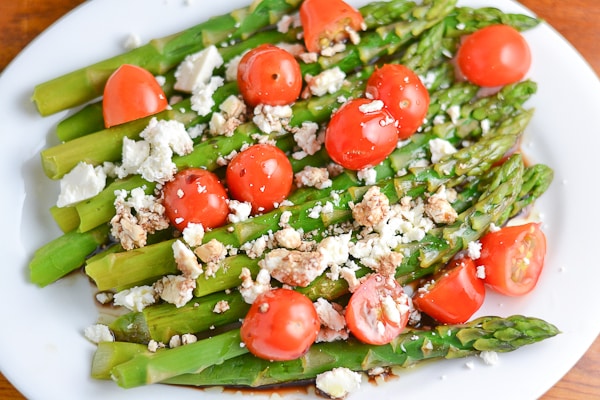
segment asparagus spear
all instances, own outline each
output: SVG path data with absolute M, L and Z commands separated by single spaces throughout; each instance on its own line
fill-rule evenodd
M 197 374 L 188 374 L 168 379 L 163 383 L 198 386 L 227 385 L 258 387 L 302 380 L 312 380 L 319 374 L 337 367 L 345 367 L 355 371 L 367 371 L 374 368 L 396 366 L 408 367 L 425 360 L 464 358 L 479 354 L 484 351 L 507 352 L 553 337 L 560 333 L 555 326 L 540 319 L 516 315 L 504 318 L 492 316 L 479 318 L 462 325 L 441 325 L 429 330 L 410 329 L 406 331 L 394 339 L 390 344 L 381 346 L 366 345 L 353 340 L 314 344 L 307 353 L 297 360 L 282 362 L 271 362 L 257 358 L 249 354 L 234 358 L 206 369 Z
M 267 26 L 273 24 L 282 16 L 295 10 L 299 6 L 300 0 L 260 0 L 247 7 L 216 17 L 179 33 L 160 39 L 156 39 L 145 45 L 125 53 L 72 72 L 36 86 L 32 97 L 41 115 L 45 116 L 80 105 L 101 95 L 106 81 L 112 72 L 121 65 L 128 63 L 142 66 L 155 75 L 163 74 L 181 62 L 186 55 L 194 53 L 211 44 L 217 44 L 223 41 L 244 39 Z
M 220 364 L 215 363 L 201 372 L 177 375 L 160 382 L 168 384 L 202 386 L 241 386 L 258 387 L 288 382 L 312 380 L 320 373 L 342 366 L 357 371 L 367 371 L 374 368 L 395 366 L 408 367 L 427 359 L 452 359 L 472 356 L 484 351 L 507 352 L 553 337 L 561 332 L 553 325 L 540 319 L 516 315 L 504 318 L 493 316 L 482 317 L 461 325 L 441 325 L 428 329 L 408 329 L 387 345 L 375 346 L 360 343 L 354 340 L 314 344 L 306 354 L 297 360 L 282 362 L 273 362 L 260 359 L 250 354 L 246 354 L 227 360 Z M 98 345 L 92 362 L 92 376 L 97 379 L 110 379 L 113 371 L 120 370 L 120 378 L 124 379 L 124 369 L 119 366 L 127 363 L 140 365 L 152 356 L 145 345 L 123 342 L 103 342 Z M 148 369 L 139 376 L 132 373 L 130 383 L 136 378 L 136 384 L 144 384 L 144 380 L 161 381 L 161 375 Z M 168 370 L 174 374 L 180 371 L 177 354 L 167 361 L 165 357 L 160 360 L 161 371 Z M 166 354 L 173 350 L 160 350 Z M 153 376 L 148 379 L 144 374 Z M 159 364 L 158 359 L 152 364 Z M 233 342 L 232 347 L 238 347 Z

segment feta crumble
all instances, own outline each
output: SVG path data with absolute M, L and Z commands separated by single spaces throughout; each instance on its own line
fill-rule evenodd
M 317 389 L 334 399 L 340 399 L 344 398 L 350 393 L 359 389 L 362 379 L 362 375 L 349 369 L 344 367 L 339 367 L 317 375 L 316 380 L 316 385 Z
M 106 184 L 106 174 L 102 166 L 93 167 L 93 165 L 83 162 L 79 162 L 74 168 L 61 179 L 60 184 L 60 193 L 57 202 L 57 207 L 66 207 L 95 196 L 103 190 Z
M 199 86 L 208 84 L 213 74 L 214 69 L 223 65 L 223 59 L 215 45 L 211 45 L 196 53 L 187 56 L 184 60 L 178 67 L 175 73 L 176 81 L 174 87 L 177 90 L 190 93 L 194 91 Z

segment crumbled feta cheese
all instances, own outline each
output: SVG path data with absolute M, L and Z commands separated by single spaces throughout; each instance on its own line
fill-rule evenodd
M 139 135 L 148 142 L 149 142 L 151 147 L 150 156 L 152 156 L 152 150 L 158 147 L 167 147 L 177 154 L 181 156 L 188 154 L 193 150 L 193 142 L 188 134 L 184 124 L 178 121 L 172 120 L 159 120 L 155 118 L 152 118 L 145 129 Z
M 241 60 L 243 56 L 243 55 L 244 54 L 233 57 L 226 65 L 225 72 L 225 80 L 228 82 L 233 82 L 237 81 L 237 75 L 239 63 Z
M 306 287 L 315 279 L 323 273 L 327 266 L 322 253 L 316 251 L 306 252 L 279 248 L 271 251 L 259 262 L 259 266 L 263 269 L 267 270 L 273 278 L 285 284 L 292 286 Z
M 359 107 L 359 111 L 360 111 L 365 114 L 371 113 L 379 111 L 383 109 L 384 105 L 383 101 L 379 100 L 372 100 L 372 101 L 368 103 L 362 104 Z
M 472 260 L 476 260 L 480 258 L 481 254 L 482 245 L 481 242 L 477 241 L 472 241 L 468 243 L 467 247 L 468 255 Z
M 177 90 L 191 93 L 196 88 L 201 85 L 206 85 L 212 76 L 214 69 L 223 65 L 223 59 L 215 45 L 211 45 L 196 53 L 187 56 L 184 60 L 178 67 L 175 73 L 176 81 L 174 87 Z
M 200 84 L 194 88 L 191 98 L 191 108 L 201 116 L 207 116 L 215 105 L 215 102 L 213 96 L 216 90 L 224 84 L 224 78 L 217 76 L 212 76 L 207 84 Z
M 458 213 L 452 206 L 444 194 L 440 195 L 437 193 L 428 198 L 425 207 L 425 211 L 430 218 L 436 223 L 441 224 L 451 224 L 455 222 L 458 217 Z
M 458 120 L 460 117 L 460 106 L 458 105 L 451 105 L 446 111 L 447 113 L 450 117 L 453 124 L 457 124 Z
M 321 324 L 321 329 L 320 329 L 315 342 L 332 342 L 338 340 L 346 340 L 349 336 L 348 330 L 346 327 L 346 322 L 343 313 L 343 307 L 338 304 L 333 304 L 322 298 L 320 298 L 315 302 L 313 303 Z
M 146 307 L 155 303 L 156 301 L 156 294 L 152 286 L 148 286 L 137 286 L 130 289 L 126 289 L 119 292 L 114 295 L 114 304 L 118 306 L 122 306 L 132 311 L 141 312 Z
M 184 241 L 190 246 L 194 247 L 201 246 L 205 232 L 203 225 L 200 223 L 189 223 L 184 229 L 182 233 Z
M 476 267 L 476 274 L 477 278 L 481 279 L 485 279 L 486 277 L 486 271 L 485 266 L 481 265 Z
M 228 217 L 228 221 L 232 223 L 242 222 L 246 220 L 250 217 L 252 210 L 252 205 L 248 202 L 242 202 L 235 200 L 229 200 L 228 203 L 230 213 L 229 213 Z
M 57 207 L 66 207 L 95 196 L 103 190 L 106 184 L 106 174 L 102 166 L 93 167 L 93 165 L 83 162 L 79 162 L 74 168 L 61 179 L 60 184 L 60 193 L 57 202 Z
M 316 385 L 317 389 L 334 399 L 341 399 L 346 397 L 350 393 L 359 389 L 362 379 L 362 375 L 347 368 L 343 367 L 339 367 L 317 375 L 316 380 Z
M 84 329 L 84 335 L 87 339 L 96 344 L 103 342 L 112 342 L 115 340 L 113 335 L 108 326 L 103 324 L 94 324 Z
M 366 168 L 358 171 L 357 175 L 358 179 L 362 180 L 363 181 L 365 185 L 373 185 L 376 183 L 377 179 L 377 173 L 375 169 L 373 168 Z
M 352 215 L 357 223 L 363 226 L 372 227 L 382 222 L 387 216 L 390 210 L 389 199 L 383 194 L 378 186 L 373 186 L 368 189 L 360 203 L 356 204 L 352 209 Z
M 344 235 L 330 236 L 326 237 L 318 244 L 317 249 L 324 256 L 324 262 L 328 265 L 337 265 L 339 266 L 344 264 L 348 261 L 349 255 L 349 243 L 351 238 L 351 234 L 342 234 Z
M 302 241 L 302 237 L 300 233 L 296 229 L 289 227 L 284 228 L 274 233 L 274 237 L 278 244 L 282 247 L 289 249 L 295 249 L 301 246 Z
M 429 141 L 429 146 L 431 154 L 431 163 L 438 163 L 443 157 L 447 156 L 456 152 L 457 150 L 451 143 L 446 140 L 437 138 Z
M 116 174 L 121 179 L 129 175 L 138 173 L 139 169 L 142 164 L 150 155 L 150 143 L 144 140 L 136 141 L 124 136 L 122 147 L 122 160 L 121 165 L 115 168 Z
M 250 270 L 244 267 L 241 273 L 240 278 L 242 282 L 239 288 L 240 293 L 247 304 L 252 304 L 260 294 L 264 293 L 271 290 L 270 280 L 271 278 L 268 270 L 262 268 L 258 273 L 255 282 L 252 278 Z
M 289 121 L 292 116 L 292 109 L 290 105 L 281 105 L 275 106 L 260 104 L 255 107 L 253 121 L 261 131 L 267 134 L 275 132 L 284 132 L 289 123 Z
M 345 73 L 338 67 L 327 69 L 315 76 L 311 77 L 307 77 L 307 81 L 310 92 L 315 96 L 322 96 L 328 93 L 331 94 L 336 92 L 341 89 L 346 77 Z
M 216 239 L 211 239 L 210 241 L 202 245 L 195 249 L 195 253 L 203 262 L 208 263 L 217 263 L 223 260 L 227 255 L 227 250 L 225 246 L 221 242 Z
M 142 42 L 140 36 L 134 33 L 130 33 L 125 40 L 123 44 L 124 48 L 127 50 L 132 50 L 141 46 Z
M 180 240 L 175 240 L 172 245 L 175 260 L 178 270 L 181 271 L 184 276 L 193 279 L 197 279 L 201 275 L 203 271 L 193 251 L 189 248 Z
M 182 275 L 168 275 L 153 284 L 154 289 L 163 300 L 171 304 L 173 304 L 178 308 L 183 306 L 192 299 L 194 290 L 196 286 L 196 280 L 194 279 L 188 278 Z
M 318 189 L 324 189 L 332 186 L 332 182 L 329 178 L 329 173 L 326 167 L 320 168 L 307 165 L 304 169 L 296 173 L 295 176 L 296 185 L 299 187 L 314 187 Z
M 188 333 L 181 335 L 181 341 L 182 345 L 185 345 L 197 342 L 198 339 L 197 338 L 195 335 Z
M 313 155 L 321 149 L 324 139 L 324 135 L 318 135 L 319 125 L 314 122 L 309 121 L 307 122 L 303 122 L 301 126 L 292 128 L 293 136 L 296 143 L 306 155 Z
M 483 360 L 485 364 L 490 365 L 495 365 L 498 363 L 499 357 L 497 352 L 493 351 L 482 351 L 479 355 L 482 360 Z
M 215 305 L 213 309 L 213 312 L 217 314 L 221 314 L 229 310 L 231 308 L 230 307 L 229 303 L 225 300 L 219 300 Z

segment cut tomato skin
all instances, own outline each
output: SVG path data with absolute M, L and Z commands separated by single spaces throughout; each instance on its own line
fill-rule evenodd
M 347 26 L 356 32 L 361 30 L 364 22 L 363 18 L 359 11 L 347 3 L 341 0 L 304 0 L 300 8 L 300 17 L 304 31 L 304 40 L 306 48 L 310 52 L 318 52 L 343 38 L 348 38 Z
M 480 241 L 482 245 L 481 254 L 478 263 L 485 267 L 485 283 L 494 290 L 507 296 L 520 296 L 529 293 L 534 289 L 543 270 L 546 248 L 546 237 L 541 228 L 539 223 L 528 223 L 523 225 L 507 226 L 497 231 L 486 234 Z
M 422 288 L 418 290 L 413 298 L 413 303 L 415 307 L 441 323 L 448 324 L 457 324 L 467 322 L 483 303 L 485 298 L 485 284 L 477 275 L 477 267 L 472 259 L 465 257 L 451 261 L 446 270 Z
M 508 25 L 492 25 L 481 29 L 466 37 L 457 52 L 457 63 L 462 74 L 471 82 L 484 87 L 493 87 L 505 85 L 517 82 L 524 78 L 531 65 L 531 52 L 528 44 L 520 32 Z
M 224 224 L 229 213 L 228 196 L 226 191 L 219 178 L 213 173 L 200 168 L 190 168 L 177 173 L 172 181 L 167 182 L 163 189 L 165 212 L 170 221 L 178 230 L 183 231 L 189 223 L 202 224 L 205 229 L 214 228 Z
M 226 171 L 226 179 L 230 195 L 234 199 L 252 204 L 253 213 L 263 213 L 273 210 L 276 204 L 286 199 L 291 190 L 294 177 L 291 163 L 283 151 L 275 146 L 267 144 L 258 144 L 250 147 L 236 155 L 229 164 Z
M 241 326 L 241 339 L 251 353 L 261 358 L 276 361 L 294 360 L 305 354 L 316 339 L 320 329 L 320 322 L 315 308 L 310 299 L 301 293 L 288 289 L 280 288 L 271 290 L 258 296 L 250 308 Z
M 412 136 L 423 123 L 424 119 L 427 114 L 430 102 L 429 92 L 420 79 L 410 68 L 400 64 L 386 64 L 380 68 L 376 69 L 367 82 L 366 91 L 367 96 L 384 101 L 386 108 L 390 113 L 398 122 L 398 137 L 403 140 Z
M 345 317 L 348 328 L 355 337 L 362 342 L 377 345 L 389 344 L 405 328 L 408 321 L 409 314 L 408 297 L 399 283 L 394 278 L 387 278 L 379 274 L 373 274 L 360 285 L 352 295 L 346 309 Z M 390 299 L 395 303 L 396 310 L 391 313 L 387 311 Z M 397 320 L 391 317 L 396 313 Z
M 103 114 L 106 128 L 135 120 L 152 115 L 164 110 L 168 107 L 168 102 L 164 92 L 153 75 L 143 68 L 129 64 L 125 64 L 120 67 L 110 76 L 105 85 L 103 99 Z
M 254 107 L 260 104 L 264 104 L 273 106 L 290 104 L 297 100 L 302 89 L 302 76 L 299 64 L 291 54 L 282 48 L 269 44 L 264 44 L 251 50 L 242 57 L 238 66 L 237 80 L 240 92 L 247 104 Z
M 387 157 L 396 147 L 398 141 L 397 126 L 396 122 L 389 112 L 384 108 L 372 111 L 363 111 L 375 101 L 364 98 L 357 98 L 349 101 L 333 114 L 326 131 L 325 146 L 332 160 L 350 170 L 359 170 L 377 165 Z

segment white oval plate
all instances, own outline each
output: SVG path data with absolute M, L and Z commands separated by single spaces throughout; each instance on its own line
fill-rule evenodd
M 156 385 L 127 391 L 110 382 L 93 381 L 89 376 L 90 362 L 95 347 L 83 338 L 82 329 L 95 322 L 97 316 L 90 285 L 82 276 L 69 277 L 42 290 L 29 283 L 27 264 L 35 249 L 60 234 L 47 211 L 56 199 L 59 185 L 44 178 L 40 165 L 39 150 L 57 143 L 54 133 L 55 125 L 66 113 L 46 118 L 38 116 L 30 99 L 33 85 L 123 51 L 123 42 L 132 33 L 139 35 L 143 42 L 181 30 L 205 19 L 248 4 L 249 0 L 232 0 L 216 2 L 173 0 L 97 0 L 85 3 L 43 33 L 15 59 L 0 77 L 0 107 L 2 126 L 0 139 L 2 195 L 0 199 L 3 227 L 0 240 L 3 260 L 0 281 L 0 366 L 3 373 L 26 397 L 34 399 L 148 399 L 174 397 L 181 399 L 238 397 L 235 393 L 211 390 L 201 394 L 195 389 Z M 548 164 L 556 170 L 555 182 L 537 207 L 541 214 L 549 245 L 545 270 L 534 293 L 522 298 L 508 298 L 490 295 L 479 314 L 509 315 L 517 313 L 543 318 L 557 325 L 563 332 L 557 337 L 501 356 L 498 364 L 489 367 L 479 359 L 434 362 L 408 371 L 404 375 L 381 386 L 366 383 L 351 399 L 394 398 L 424 398 L 436 394 L 459 396 L 463 399 L 496 398 L 532 399 L 540 396 L 561 378 L 585 352 L 600 331 L 598 284 L 600 275 L 594 250 L 598 245 L 596 234 L 600 222 L 593 203 L 600 193 L 594 183 L 600 138 L 598 124 L 594 122 L 600 109 L 600 84 L 595 74 L 567 42 L 548 25 L 543 25 L 525 34 L 533 52 L 533 63 L 529 76 L 539 83 L 539 91 L 529 104 L 538 110 L 527 131 L 524 148 L 531 160 Z M 510 0 L 460 2 L 472 6 L 493 5 L 510 12 L 529 12 Z M 295 398 L 308 396 L 299 392 L 289 396 Z M 363 5 L 365 0 L 353 0 L 354 5 Z

